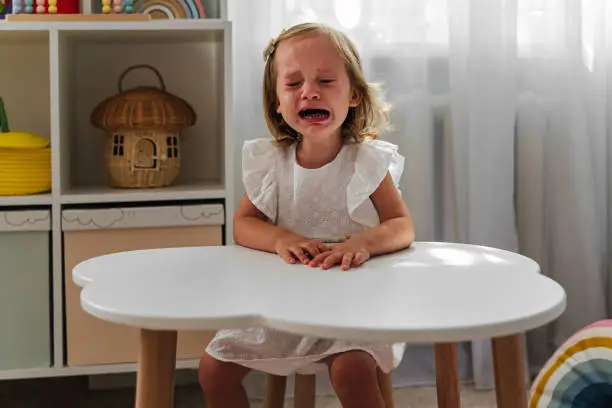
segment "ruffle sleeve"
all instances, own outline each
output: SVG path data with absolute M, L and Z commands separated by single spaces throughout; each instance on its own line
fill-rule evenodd
M 263 214 L 271 220 L 275 222 L 277 214 L 278 192 L 277 172 L 280 152 L 278 146 L 274 144 L 273 140 L 261 138 L 247 141 L 243 144 L 242 155 L 242 178 L 244 187 L 247 195 L 255 207 L 259 209 Z
M 347 187 L 347 203 L 349 214 L 354 221 L 372 228 L 378 223 L 377 214 L 369 196 L 377 189 L 387 173 L 389 172 L 394 184 L 400 193 L 399 184 L 404 168 L 404 157 L 399 153 L 397 145 L 381 140 L 366 141 L 360 145 L 356 155 L 354 174 Z

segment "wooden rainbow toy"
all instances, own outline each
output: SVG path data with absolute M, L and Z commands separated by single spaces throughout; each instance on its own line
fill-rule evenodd
M 136 5 L 134 0 L 101 0 L 101 9 L 103 14 L 140 13 L 150 15 L 152 19 L 202 19 L 206 18 L 206 14 L 202 0 L 137 0 Z

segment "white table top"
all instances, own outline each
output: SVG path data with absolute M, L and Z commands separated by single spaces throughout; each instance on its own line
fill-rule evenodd
M 408 250 L 371 259 L 360 268 L 344 272 L 336 268 L 325 271 L 300 265 L 288 265 L 279 256 L 235 246 L 174 248 L 126 252 L 93 258 L 78 264 L 73 271 L 73 281 L 82 286 L 81 303 L 86 312 L 105 320 L 148 329 L 169 330 L 215 330 L 220 328 L 266 326 L 294 333 L 353 340 L 422 343 L 463 341 L 519 333 L 545 324 L 557 318 L 565 309 L 567 295 L 559 284 L 540 274 L 539 266 L 528 258 L 514 253 L 486 247 L 460 244 L 415 242 Z

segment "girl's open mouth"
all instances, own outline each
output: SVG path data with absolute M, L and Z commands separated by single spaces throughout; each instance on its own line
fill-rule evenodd
M 299 115 L 301 118 L 310 122 L 318 122 L 323 121 L 328 119 L 330 115 L 330 112 L 324 109 L 304 109 L 299 111 Z

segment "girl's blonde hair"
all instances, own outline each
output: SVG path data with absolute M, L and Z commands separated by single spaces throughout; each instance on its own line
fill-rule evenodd
M 276 39 L 272 39 L 264 52 L 265 62 L 263 88 L 263 103 L 267 125 L 275 140 L 282 145 L 290 145 L 299 140 L 299 134 L 286 123 L 277 111 L 278 102 L 276 88 L 275 51 L 281 41 L 300 36 L 319 34 L 326 35 L 333 43 L 344 60 L 352 89 L 359 98 L 359 104 L 355 107 L 350 107 L 346 118 L 340 130 L 344 143 L 358 143 L 368 140 L 376 139 L 380 133 L 389 128 L 388 115 L 391 106 L 385 101 L 384 96 L 378 84 L 368 83 L 364 76 L 360 57 L 352 41 L 343 33 L 325 25 L 317 23 L 302 23 L 283 31 Z

